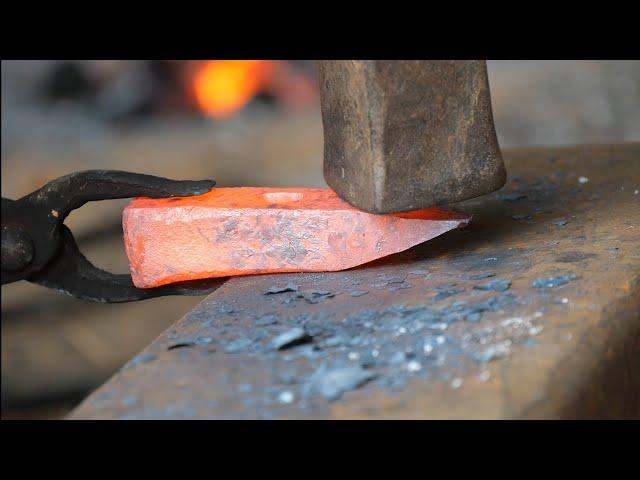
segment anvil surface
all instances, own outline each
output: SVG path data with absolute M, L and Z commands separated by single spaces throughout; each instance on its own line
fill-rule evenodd
M 454 209 L 473 214 L 473 221 L 466 229 L 453 231 L 403 253 L 344 272 L 267 275 L 232 278 L 160 336 L 73 411 L 68 418 L 141 419 L 218 418 L 640 418 L 640 143 L 559 148 L 530 148 L 503 152 L 510 177 L 502 191 L 455 205 Z M 345 375 L 326 376 L 337 370 Z

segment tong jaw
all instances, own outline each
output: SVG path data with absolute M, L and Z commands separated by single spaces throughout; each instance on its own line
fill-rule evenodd
M 18 200 L 2 199 L 2 237 L 1 241 L 2 267 L 2 284 L 24 279 L 85 300 L 114 303 L 133 301 L 168 295 L 200 295 L 210 292 L 219 285 L 222 281 L 193 282 L 152 289 L 138 289 L 133 285 L 130 275 L 116 275 L 97 268 L 82 255 L 71 232 L 63 223 L 70 212 L 91 201 L 136 197 L 141 196 L 155 198 L 199 195 L 210 191 L 216 183 L 212 180 L 196 181 L 179 181 L 148 175 L 112 170 L 89 170 L 71 174 L 51 181 L 38 190 Z

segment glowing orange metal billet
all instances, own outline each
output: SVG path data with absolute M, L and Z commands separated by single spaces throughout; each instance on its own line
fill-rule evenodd
M 354 267 L 409 248 L 467 223 L 470 216 L 435 208 L 397 214 L 377 215 L 358 210 L 342 200 L 330 189 L 291 188 L 215 188 L 202 196 L 161 199 L 137 198 L 124 209 L 123 220 L 125 246 L 134 283 L 137 287 L 148 288 L 176 282 L 206 278 L 265 273 L 335 271 Z

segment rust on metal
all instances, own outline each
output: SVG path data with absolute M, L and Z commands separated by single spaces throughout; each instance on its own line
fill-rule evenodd
M 469 216 L 434 208 L 398 214 L 375 215 L 357 209 L 342 200 L 331 189 L 242 187 L 238 188 L 216 188 L 206 194 L 194 197 L 166 199 L 137 199 L 127 206 L 123 214 L 125 245 L 135 286 L 142 288 L 158 287 L 165 284 L 209 278 L 269 273 L 335 271 L 350 268 L 409 248 L 467 223 Z
M 640 143 L 555 149 L 535 148 L 507 152 L 506 159 L 513 176 L 504 191 L 460 204 L 459 209 L 475 216 L 468 229 L 456 229 L 432 241 L 368 265 L 343 272 L 234 277 L 164 333 L 76 409 L 69 418 L 633 418 L 640 418 L 640 208 Z M 513 220 L 517 214 L 531 215 L 526 220 Z
M 464 200 L 497 190 L 504 185 L 506 174 L 494 127 L 485 60 L 334 60 L 318 62 L 324 135 L 324 173 L 327 183 L 345 200 L 357 207 L 373 213 L 388 213 L 426 208 Z

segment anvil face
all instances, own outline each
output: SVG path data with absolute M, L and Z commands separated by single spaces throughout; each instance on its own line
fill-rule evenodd
M 324 134 L 324 176 L 329 186 L 353 206 L 374 213 L 388 213 L 414 210 L 465 200 L 497 190 L 505 184 L 506 174 L 494 127 L 485 60 L 339 60 L 341 61 L 318 61 Z
M 202 196 L 164 199 L 138 198 L 128 205 L 123 212 L 123 225 L 126 251 L 129 259 L 133 281 L 136 286 L 146 288 L 183 281 L 226 276 L 269 273 L 337 271 L 353 267 L 409 248 L 469 222 L 468 215 L 436 209 L 431 209 L 391 215 L 375 215 L 357 209 L 342 200 L 331 189 L 281 188 L 216 188 Z

